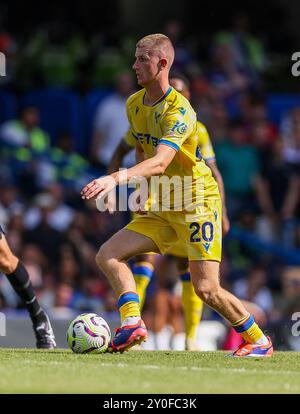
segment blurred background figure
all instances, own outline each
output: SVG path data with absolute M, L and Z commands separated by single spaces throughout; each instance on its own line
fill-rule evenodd
M 125 107 L 127 98 L 135 91 L 135 85 L 133 75 L 128 72 L 123 72 L 117 76 L 115 84 L 115 92 L 104 99 L 100 104 L 96 111 L 94 122 L 94 131 L 90 151 L 90 157 L 92 162 L 102 171 L 106 171 L 112 154 L 127 131 L 129 126 Z M 129 155 L 132 164 L 134 159 L 134 158 L 133 154 Z M 128 165 L 128 158 L 125 162 L 125 165 Z

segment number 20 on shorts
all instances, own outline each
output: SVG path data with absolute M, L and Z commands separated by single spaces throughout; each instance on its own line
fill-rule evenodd
M 202 237 L 202 239 L 206 242 L 210 242 L 213 240 L 214 234 L 214 230 L 213 225 L 211 222 L 207 221 L 208 222 L 204 222 L 201 226 L 200 224 L 196 222 L 192 222 L 189 227 L 189 229 L 193 231 L 190 237 L 190 241 L 193 242 L 201 242 L 200 233 Z

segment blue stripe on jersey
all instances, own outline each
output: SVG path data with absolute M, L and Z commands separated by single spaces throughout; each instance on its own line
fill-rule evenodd
M 163 97 L 152 105 L 153 106 L 154 106 L 163 101 L 170 93 L 172 89 L 171 85 Z
M 162 144 L 167 145 L 171 147 L 177 151 L 179 150 L 179 146 L 176 144 L 170 141 L 163 139 L 159 141 L 159 144 Z
M 166 93 L 161 97 L 163 98 L 161 98 L 153 104 L 152 103 L 151 107 L 157 106 L 156 105 L 161 102 L 169 95 L 172 90 L 172 87 L 170 86 Z M 144 101 L 146 93 L 147 92 L 145 92 L 142 99 L 143 104 L 145 105 Z

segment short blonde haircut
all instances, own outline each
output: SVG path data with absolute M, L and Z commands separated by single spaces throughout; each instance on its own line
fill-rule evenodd
M 173 65 L 175 55 L 174 48 L 170 39 L 166 35 L 158 33 L 160 34 L 153 34 L 146 36 L 139 40 L 135 47 L 139 48 L 143 48 L 147 49 L 151 52 L 157 53 L 160 58 L 166 58 L 168 63 L 168 69 Z

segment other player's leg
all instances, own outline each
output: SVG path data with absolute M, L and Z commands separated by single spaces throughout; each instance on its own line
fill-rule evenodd
M 200 298 L 195 292 L 193 285 L 191 281 L 191 277 L 188 263 L 188 259 L 176 257 L 176 263 L 182 285 L 182 301 L 184 317 L 185 329 L 186 336 L 185 343 L 185 349 L 188 350 L 195 351 L 199 349 L 197 343 L 197 329 L 200 322 L 202 316 L 203 306 L 203 302 Z
M 233 327 L 243 338 L 245 342 L 231 355 L 235 357 L 256 357 L 271 356 L 273 352 L 273 348 L 270 339 L 266 337 L 254 320 L 253 316 L 247 311 L 241 301 L 231 293 L 221 287 L 219 281 L 219 261 L 199 260 L 197 261 L 190 261 L 190 267 L 192 279 L 195 291 L 202 300 L 208 305 L 229 321 Z
M 0 226 L 0 271 L 6 275 L 13 288 L 25 304 L 33 324 L 33 327 L 36 338 L 36 344 L 37 348 L 51 349 L 56 347 L 54 334 L 48 317 L 44 310 L 40 306 L 29 278 L 28 272 L 24 266 L 12 252 L 7 242 L 3 231 Z
M 147 288 L 153 276 L 154 272 L 155 254 L 150 253 L 146 253 L 135 258 L 134 266 L 132 266 L 132 270 L 136 285 L 136 290 L 140 300 L 140 308 L 142 309 L 145 301 L 146 293 Z

